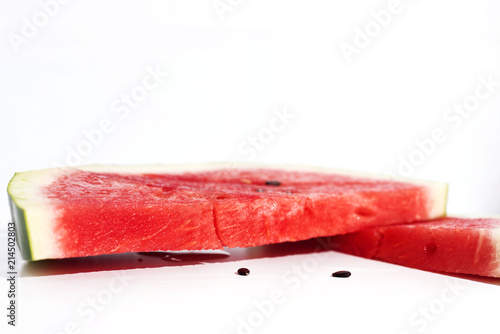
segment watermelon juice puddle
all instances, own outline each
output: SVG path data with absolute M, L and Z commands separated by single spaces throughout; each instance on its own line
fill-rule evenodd
M 449 276 L 455 278 L 463 279 L 477 282 L 487 284 L 500 286 L 500 278 L 489 277 L 483 276 L 464 274 L 458 274 L 439 272 L 435 272 L 435 273 L 444 275 Z
M 223 261 L 230 256 L 228 252 L 217 250 L 212 251 L 193 251 L 165 252 L 161 251 L 113 254 L 85 257 L 69 258 L 65 259 L 32 261 L 25 262 L 21 272 L 21 276 L 26 277 L 72 274 L 101 271 L 156 268 L 170 266 L 197 265 L 207 263 Z
M 246 248 L 237 248 L 209 251 L 188 251 L 170 252 L 164 251 L 129 253 L 102 255 L 86 257 L 32 261 L 25 262 L 21 270 L 21 276 L 29 277 L 74 274 L 90 272 L 133 269 L 141 269 L 165 267 L 172 266 L 201 265 L 208 263 L 237 262 L 252 259 L 281 257 L 292 255 L 311 254 L 323 251 L 328 251 L 328 238 L 316 238 L 303 241 L 289 242 Z M 240 267 L 236 263 L 234 267 Z
M 222 251 L 176 251 L 172 252 L 156 251 L 151 252 L 137 252 L 136 254 L 140 256 L 139 260 L 142 262 L 145 257 L 151 257 L 159 259 L 163 261 L 172 262 L 183 262 L 183 264 L 200 264 L 226 258 L 230 256 L 230 254 L 226 252 Z

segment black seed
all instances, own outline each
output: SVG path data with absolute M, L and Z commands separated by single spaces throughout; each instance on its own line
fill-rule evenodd
M 280 186 L 281 184 L 281 182 L 272 180 L 270 181 L 266 181 L 265 183 L 266 185 L 275 186 Z
M 237 274 L 243 276 L 248 276 L 250 274 L 250 270 L 246 268 L 240 268 L 239 270 L 238 268 Z
M 262 189 L 255 189 L 256 192 L 263 192 L 266 190 Z
M 339 271 L 332 273 L 332 277 L 335 277 L 346 278 L 351 276 L 351 272 L 347 271 Z

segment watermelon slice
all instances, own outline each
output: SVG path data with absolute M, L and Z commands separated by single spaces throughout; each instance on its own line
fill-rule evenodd
M 494 277 L 500 277 L 500 219 L 470 219 L 448 217 L 432 221 L 370 228 L 357 232 L 333 237 L 332 240 L 334 249 L 347 253 L 367 258 L 380 260 L 419 269 L 442 272 L 469 274 Z
M 185 167 L 149 166 L 89 166 L 77 168 L 57 168 L 18 173 L 13 177 L 8 187 L 12 216 L 17 225 L 19 243 L 25 259 L 33 260 L 85 256 L 135 251 L 219 249 L 223 247 L 245 247 L 306 239 L 356 231 L 366 227 L 431 219 L 445 215 L 447 185 L 438 183 L 403 180 L 396 181 L 380 177 L 319 169 L 255 166 L 238 169 L 225 169 L 219 165 Z

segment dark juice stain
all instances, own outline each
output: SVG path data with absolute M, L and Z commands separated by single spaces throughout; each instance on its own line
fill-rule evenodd
M 150 252 L 137 252 L 138 255 L 152 257 L 160 257 L 160 258 L 168 256 L 170 254 L 167 252 L 157 251 L 154 251 Z

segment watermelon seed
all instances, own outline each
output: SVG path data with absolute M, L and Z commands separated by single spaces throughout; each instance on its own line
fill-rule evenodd
M 262 189 L 255 189 L 256 192 L 263 192 L 266 190 Z
M 239 268 L 237 272 L 238 275 L 243 276 L 248 276 L 250 274 L 250 270 L 246 268 Z
M 280 186 L 281 184 L 281 182 L 272 180 L 270 181 L 266 181 L 265 183 L 266 185 L 275 186 Z
M 332 272 L 332 277 L 346 278 L 351 276 L 351 272 L 347 271 L 338 271 L 333 273 Z

